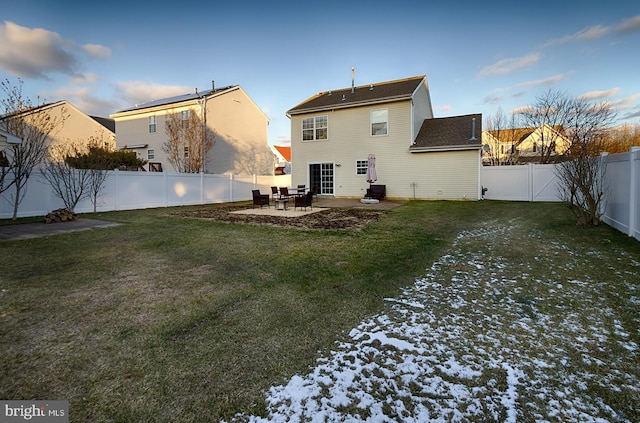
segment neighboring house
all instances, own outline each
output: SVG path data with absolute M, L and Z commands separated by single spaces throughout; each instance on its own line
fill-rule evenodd
M 57 102 L 45 104 L 28 110 L 22 113 L 28 120 L 28 115 L 33 114 L 39 114 L 43 113 L 52 118 L 60 120 L 62 123 L 56 126 L 49 135 L 46 141 L 50 147 L 55 144 L 72 143 L 76 144 L 80 149 L 91 142 L 97 142 L 101 144 L 100 146 L 111 150 L 115 149 L 115 126 L 113 120 L 107 118 L 92 116 L 86 114 L 65 99 Z
M 386 198 L 476 200 L 481 198 L 480 178 L 482 118 L 480 114 L 442 118 L 434 118 L 426 75 L 410 78 L 322 92 L 293 107 L 287 113 L 291 120 L 292 186 L 304 184 L 309 188 L 316 188 L 318 194 L 353 198 L 364 197 L 369 184 L 366 180 L 368 155 L 375 154 L 376 184 L 386 185 Z
M 484 148 L 483 153 L 483 161 L 484 165 L 538 163 L 554 163 L 566 152 L 570 145 L 569 141 L 562 126 L 550 126 L 545 124 L 538 128 L 512 128 L 484 131 L 482 135 Z
M 9 164 L 7 156 L 10 156 L 10 152 L 8 155 L 4 151 L 11 149 L 13 146 L 21 143 L 21 139 L 5 131 L 0 129 L 0 166 L 5 167 Z
M 168 113 L 180 113 L 183 117 L 195 112 L 205 127 L 215 135 L 215 144 L 206 157 L 203 169 L 204 173 L 217 173 L 273 175 L 275 158 L 267 143 L 268 118 L 239 85 L 234 85 L 192 93 L 156 100 L 116 112 L 109 117 L 115 119 L 117 138 L 117 148 L 135 151 L 138 157 L 148 161 L 149 170 L 175 172 L 162 148 L 168 139 L 165 127 Z M 190 153 L 185 150 L 184 154 Z
M 272 150 L 276 156 L 277 162 L 275 165 L 275 175 L 291 174 L 291 146 L 272 146 Z

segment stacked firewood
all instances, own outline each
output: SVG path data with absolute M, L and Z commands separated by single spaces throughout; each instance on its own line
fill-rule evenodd
M 44 216 L 44 223 L 57 223 L 69 221 L 73 221 L 77 220 L 79 216 L 74 212 L 70 210 L 65 208 L 61 208 L 53 211 Z

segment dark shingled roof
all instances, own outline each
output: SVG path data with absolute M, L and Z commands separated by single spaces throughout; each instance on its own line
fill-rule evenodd
M 115 133 L 115 122 L 113 119 L 95 116 L 89 116 L 110 131 L 114 133 Z
M 433 151 L 459 149 L 467 149 L 480 148 L 482 135 L 482 114 L 468 115 L 440 118 L 425 119 L 417 136 L 414 145 L 410 146 L 410 151 L 418 152 L 423 151 Z M 475 117 L 475 128 L 473 121 Z
M 423 75 L 410 78 L 392 81 L 371 84 L 355 87 L 352 92 L 352 87 L 336 90 L 321 92 L 294 107 L 286 113 L 290 115 L 340 108 L 353 107 L 368 104 L 410 99 L 412 95 L 421 82 L 427 77 Z

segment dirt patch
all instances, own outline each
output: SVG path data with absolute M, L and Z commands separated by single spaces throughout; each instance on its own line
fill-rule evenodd
M 234 214 L 230 212 L 246 209 L 246 207 L 215 207 L 204 210 L 188 211 L 171 213 L 175 216 L 204 219 L 228 222 L 262 225 L 270 225 L 284 227 L 294 227 L 307 230 L 324 230 L 335 229 L 342 230 L 359 229 L 374 221 L 378 220 L 386 211 L 380 210 L 368 210 L 340 208 L 332 208 L 318 212 L 296 217 L 286 217 L 244 214 Z

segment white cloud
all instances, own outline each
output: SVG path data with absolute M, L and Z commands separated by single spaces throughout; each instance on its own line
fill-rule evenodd
M 480 70 L 479 76 L 484 77 L 494 75 L 501 75 L 508 74 L 514 71 L 531 65 L 537 63 L 540 59 L 540 54 L 534 53 L 518 58 L 509 58 L 501 60 L 492 65 L 486 67 Z
M 515 114 L 520 114 L 532 111 L 534 109 L 533 106 L 528 105 L 526 106 L 522 106 L 511 110 L 510 114 L 517 115 Z
M 119 97 L 126 101 L 127 107 L 159 99 L 185 94 L 194 90 L 185 86 L 155 84 L 142 81 L 122 81 L 117 83 L 117 89 Z
M 534 87 L 550 85 L 555 84 L 563 80 L 574 72 L 570 72 L 568 73 L 559 74 L 546 78 L 542 79 L 523 82 L 515 85 L 515 88 L 524 87 Z
M 573 34 L 568 35 L 555 39 L 549 41 L 544 45 L 545 47 L 553 45 L 563 44 L 576 41 L 592 41 L 603 37 L 610 32 L 610 28 L 606 26 L 598 25 L 586 28 Z
M 596 99 L 609 98 L 617 94 L 621 90 L 616 87 L 608 90 L 597 91 L 593 91 L 585 93 L 579 96 L 578 95 L 578 99 L 587 100 L 592 100 Z
M 95 44 L 86 44 L 81 48 L 86 52 L 92 56 L 98 58 L 106 59 L 110 58 L 111 54 L 111 50 L 107 47 L 101 45 Z
M 434 107 L 434 110 L 442 112 L 448 112 L 452 110 L 452 106 L 450 105 L 441 105 L 443 106 L 438 106 Z
M 638 15 L 625 21 L 616 27 L 617 31 L 624 34 L 633 32 L 640 31 L 640 15 Z
M 63 39 L 59 34 L 45 29 L 24 27 L 6 20 L 0 27 L 0 67 L 13 76 L 40 79 L 49 79 L 49 73 L 61 73 L 73 76 L 78 75 L 81 63 L 79 55 L 83 52 L 95 57 L 105 58 L 110 56 L 110 49 L 95 44 L 79 47 L 72 41 Z
M 618 110 L 629 110 L 633 109 L 638 108 L 638 101 L 640 101 L 640 92 L 639 94 L 635 94 L 628 97 L 610 102 L 613 107 Z

